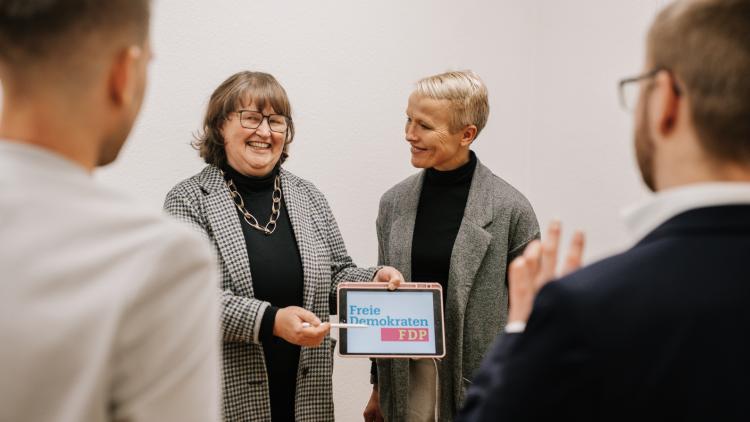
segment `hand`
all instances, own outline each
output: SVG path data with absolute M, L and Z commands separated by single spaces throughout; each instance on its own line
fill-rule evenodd
M 547 236 L 543 241 L 536 240 L 530 243 L 524 251 L 523 255 L 513 260 L 510 266 L 508 275 L 510 303 L 508 321 L 526 323 L 532 310 L 534 299 L 539 290 L 546 284 L 554 279 L 569 273 L 581 267 L 584 244 L 584 234 L 580 231 L 574 232 L 569 250 L 561 272 L 556 276 L 557 261 L 561 229 L 560 221 L 553 221 L 549 226 Z
M 388 289 L 393 290 L 397 289 L 404 281 L 403 275 L 396 269 L 392 267 L 388 266 L 384 266 L 376 272 L 372 281 L 377 282 L 388 283 Z
M 275 317 L 273 332 L 275 336 L 282 338 L 288 342 L 296 345 L 310 347 L 315 347 L 320 345 L 330 330 L 330 324 L 321 322 L 315 314 L 305 309 L 295 306 L 289 306 L 278 310 Z M 310 327 L 303 327 L 303 322 L 308 322 Z
M 379 401 L 379 393 L 377 388 L 377 384 L 375 384 L 369 400 L 364 410 L 363 415 L 365 422 L 385 422 L 381 412 Z

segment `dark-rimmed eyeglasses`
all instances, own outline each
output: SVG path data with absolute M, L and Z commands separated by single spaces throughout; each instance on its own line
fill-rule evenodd
M 619 98 L 622 108 L 631 112 L 635 109 L 640 91 L 640 85 L 635 83 L 655 77 L 659 72 L 664 71 L 668 72 L 672 80 L 673 89 L 676 95 L 681 95 L 681 91 L 670 70 L 662 67 L 659 67 L 640 75 L 623 79 L 619 81 Z
M 257 129 L 262 123 L 264 119 L 267 119 L 270 130 L 274 132 L 285 133 L 288 128 L 288 120 L 287 116 L 276 114 L 265 115 L 260 112 L 251 110 L 238 110 L 237 113 L 238 114 L 241 126 L 248 129 Z

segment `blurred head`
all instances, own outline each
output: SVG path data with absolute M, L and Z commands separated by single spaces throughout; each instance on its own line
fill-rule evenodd
M 0 0 L 0 78 L 3 82 L 5 103 L 20 106 L 31 104 L 33 109 L 46 111 L 41 115 L 35 116 L 34 124 L 41 125 L 66 122 L 74 118 L 87 123 L 84 128 L 96 144 L 96 165 L 108 164 L 116 158 L 131 129 L 142 103 L 146 82 L 147 65 L 150 55 L 148 36 L 150 0 Z M 45 105 L 54 104 L 57 109 L 47 110 Z
M 487 89 L 478 75 L 471 71 L 453 71 L 424 78 L 417 82 L 415 91 L 410 95 L 406 112 L 407 120 L 405 129 L 406 139 L 411 147 L 411 164 L 418 168 L 434 168 L 438 170 L 452 170 L 469 161 L 469 148 L 486 124 L 489 112 L 489 107 Z
M 203 128 L 194 144 L 201 156 L 207 163 L 220 167 L 226 164 L 243 174 L 253 176 L 262 176 L 271 172 L 278 162 L 283 163 L 288 156 L 288 146 L 294 138 L 294 126 L 291 116 L 291 106 L 285 90 L 273 76 L 267 73 L 243 71 L 232 75 L 219 86 L 211 95 L 204 120 Z
M 647 45 L 646 71 L 654 74 L 641 82 L 641 93 L 637 108 L 635 139 L 636 153 L 643 178 L 648 187 L 655 191 L 674 184 L 673 178 L 690 179 L 690 175 L 678 175 L 681 170 L 695 163 L 705 166 L 711 172 L 732 178 L 725 173 L 732 169 L 750 169 L 750 65 L 750 3 L 746 0 L 689 0 L 673 2 L 658 15 L 648 34 Z

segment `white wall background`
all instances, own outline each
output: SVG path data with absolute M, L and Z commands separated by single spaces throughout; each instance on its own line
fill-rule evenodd
M 376 263 L 375 219 L 379 197 L 389 187 L 414 172 L 403 135 L 404 110 L 413 82 L 421 77 L 451 69 L 473 69 L 483 77 L 490 91 L 491 117 L 474 148 L 482 162 L 528 195 L 543 225 L 552 217 L 561 217 L 567 227 L 582 227 L 588 232 L 588 261 L 626 246 L 627 237 L 618 215 L 623 207 L 645 196 L 631 149 L 631 116 L 618 107 L 616 81 L 641 71 L 644 33 L 661 0 L 409 0 L 351 1 L 224 0 L 162 0 L 155 3 L 152 38 L 156 54 L 145 105 L 133 133 L 118 162 L 97 174 L 104 183 L 126 189 L 158 209 L 166 192 L 179 181 L 199 171 L 203 164 L 188 144 L 199 125 L 209 95 L 218 84 L 235 71 L 247 69 L 272 72 L 285 87 L 292 101 L 298 133 L 286 168 L 315 183 L 327 195 L 355 262 L 367 266 Z M 334 377 L 336 412 L 338 421 L 357 421 L 369 396 L 368 361 L 337 358 Z

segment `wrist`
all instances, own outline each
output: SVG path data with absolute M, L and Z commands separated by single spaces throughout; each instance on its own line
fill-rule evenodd
M 280 319 L 282 315 L 283 308 L 277 310 L 274 316 L 274 319 L 272 332 L 274 336 L 280 337 Z
M 525 330 L 526 326 L 526 322 L 521 320 L 513 320 L 509 322 L 508 322 L 505 327 L 505 332 L 508 333 L 521 333 Z
M 508 314 L 508 320 L 507 318 L 508 323 L 513 322 L 523 322 L 523 323 L 527 322 L 530 316 L 531 309 L 521 309 L 520 310 L 521 306 L 515 306 L 511 305 Z
M 265 308 L 263 315 L 261 316 L 261 320 L 259 330 L 258 337 L 261 343 L 264 343 L 272 340 L 275 334 L 274 328 L 276 324 L 275 323 L 276 315 L 280 309 L 272 305 Z

